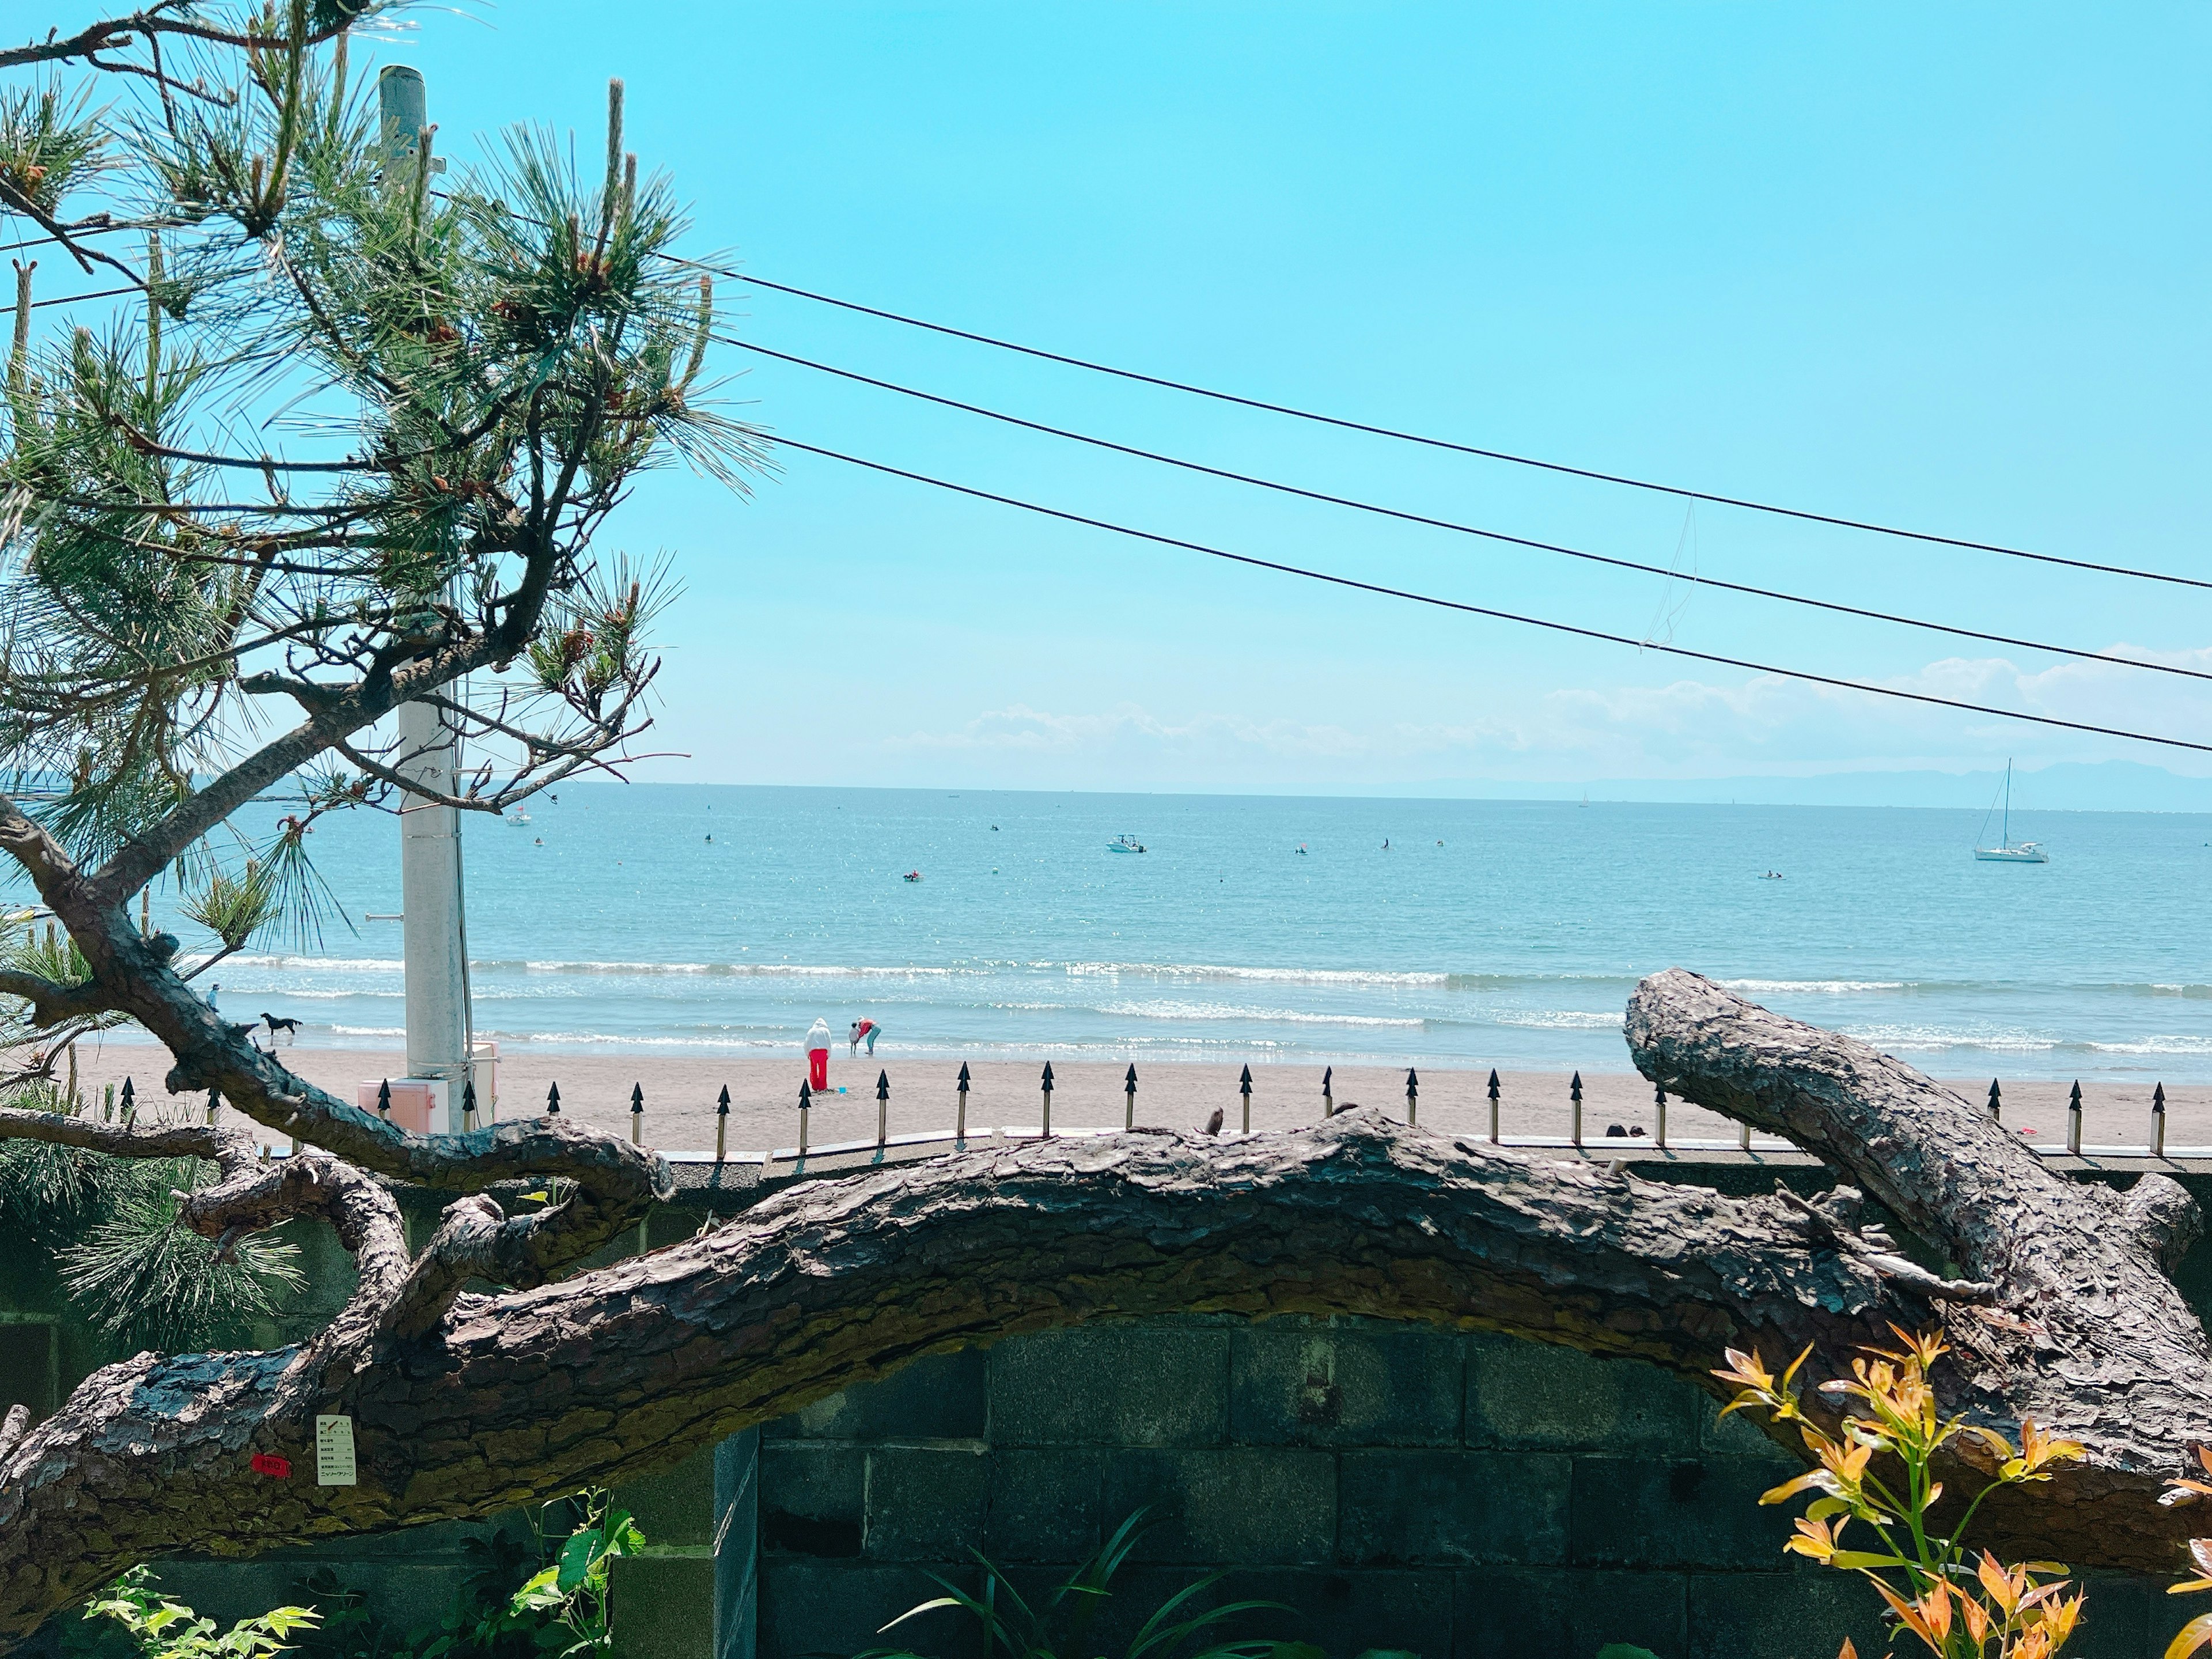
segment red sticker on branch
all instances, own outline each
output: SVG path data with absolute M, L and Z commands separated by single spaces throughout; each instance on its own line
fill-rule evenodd
M 290 1461 L 283 1457 L 269 1454 L 255 1453 L 251 1456 L 250 1466 L 253 1471 L 263 1475 L 278 1478 L 289 1478 L 291 1473 Z

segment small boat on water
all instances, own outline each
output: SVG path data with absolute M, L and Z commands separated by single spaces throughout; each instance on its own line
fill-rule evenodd
M 917 868 L 904 874 L 902 879 L 908 883 L 921 883 L 924 878 L 922 874 Z
M 2009 834 L 2009 799 L 2012 763 L 2008 758 L 2002 787 L 2003 817 L 1999 843 L 1994 847 L 1975 846 L 1973 856 L 1978 861 L 2042 864 L 2049 861 L 2049 854 L 2034 841 L 2013 842 Z
M 1116 854 L 1142 854 L 1147 851 L 1146 847 L 1131 836 L 1124 835 L 1108 843 L 1108 851 Z
M 517 827 L 526 827 L 532 823 L 532 820 L 526 807 L 518 806 L 514 812 L 507 817 L 506 822 Z

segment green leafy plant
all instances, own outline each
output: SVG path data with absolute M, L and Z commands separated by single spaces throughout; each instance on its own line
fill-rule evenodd
M 298 1592 L 327 1612 L 323 1630 L 302 1645 L 312 1659 L 526 1659 L 606 1652 L 614 1646 L 610 1586 L 611 1561 L 643 1547 L 644 1536 L 627 1511 L 610 1507 L 606 1492 L 593 1489 L 542 1507 L 532 1516 L 527 1533 L 507 1529 L 469 1542 L 471 1570 L 438 1625 L 399 1632 L 376 1617 L 364 1596 L 325 1567 L 299 1583 Z M 567 1525 L 568 1518 L 580 1510 L 580 1524 Z
M 122 1627 L 143 1659 L 268 1659 L 290 1650 L 293 1633 L 314 1628 L 319 1616 L 312 1608 L 288 1605 L 236 1623 L 227 1632 L 220 1631 L 216 1622 L 161 1595 L 149 1570 L 142 1565 L 125 1573 L 84 1608 L 84 1618 L 112 1620 Z
M 978 1621 L 987 1656 L 1006 1655 L 1006 1659 L 1091 1659 L 1091 1626 L 1112 1594 L 1111 1581 L 1126 1562 L 1143 1533 L 1157 1523 L 1143 1508 L 1128 1516 L 1108 1540 L 1034 1608 L 1020 1595 L 1005 1571 L 975 1551 L 985 1577 L 980 1598 L 936 1574 L 928 1575 L 946 1592 L 909 1610 L 883 1629 L 887 1632 L 923 1613 L 943 1608 L 960 1608 Z M 1121 1651 L 1121 1659 L 1167 1659 L 1209 1635 L 1214 1626 L 1242 1613 L 1291 1610 L 1282 1603 L 1245 1600 L 1194 1612 L 1195 1600 L 1225 1576 L 1217 1571 L 1185 1587 L 1154 1609 Z M 1182 1659 L 1322 1659 L 1319 1650 L 1305 1644 L 1261 1639 L 1247 1639 L 1208 1644 Z M 921 1659 L 904 1647 L 872 1648 L 854 1659 Z
M 604 1492 L 586 1493 L 586 1521 L 564 1541 L 555 1561 L 533 1574 L 513 1595 L 507 1609 L 509 1619 L 540 1620 L 537 1645 L 565 1659 L 611 1648 L 613 1641 L 609 1590 L 612 1560 L 641 1547 L 645 1540 L 629 1511 L 611 1507 Z
M 1833 1568 L 1862 1574 L 1881 1595 L 1894 1620 L 1893 1634 L 1909 1632 L 1942 1659 L 2051 1659 L 2069 1638 L 2081 1617 L 2085 1598 L 2059 1563 L 2003 1564 L 1986 1550 L 1970 1563 L 1963 1540 L 1983 1501 L 1996 1489 L 2049 1480 L 2051 1466 L 2081 1455 L 2081 1444 L 2046 1436 L 2031 1419 L 2021 1424 L 2018 1446 L 1994 1430 L 1940 1416 L 1929 1372 L 1948 1347 L 1936 1333 L 1911 1335 L 1893 1326 L 1899 1349 L 1862 1348 L 1850 1376 L 1820 1383 L 1819 1393 L 1853 1401 L 1833 1433 L 1805 1415 L 1796 1379 L 1810 1347 L 1777 1379 L 1753 1353 L 1727 1350 L 1728 1367 L 1712 1373 L 1740 1390 L 1723 1413 L 1755 1407 L 1796 1425 L 1817 1467 L 1764 1493 L 1761 1504 L 1780 1504 L 1808 1492 L 1817 1493 L 1784 1549 Z M 1996 1470 L 1948 1533 L 1938 1532 L 1930 1516 L 1944 1489 L 1932 1472 L 1937 1457 L 1955 1444 L 1973 1445 Z M 1843 1530 L 1855 1520 L 1873 1532 L 1879 1547 L 1847 1548 Z M 1842 1659 L 1853 1659 L 1854 1646 L 1846 1639 Z

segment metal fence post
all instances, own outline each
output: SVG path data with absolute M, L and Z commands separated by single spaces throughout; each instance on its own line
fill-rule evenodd
M 1322 1086 L 1325 1118 L 1334 1116 L 1333 1085 L 1333 1066 L 1325 1068 Z
M 2082 1102 L 2079 1082 L 2077 1079 L 2072 1085 L 2069 1106 L 2068 1151 L 2071 1155 L 2079 1156 L 2081 1150 Z
M 957 1112 L 956 1122 L 956 1144 L 964 1144 L 965 1133 L 965 1120 L 970 1083 L 969 1067 L 963 1060 L 957 1078 Z
M 1668 1095 L 1662 1085 L 1655 1085 L 1656 1145 L 1663 1150 L 1668 1145 Z
M 1583 1145 L 1583 1086 L 1578 1070 L 1573 1073 L 1571 1084 L 1571 1143 L 1578 1147 Z
M 880 1069 L 877 1094 L 878 1103 L 878 1130 L 877 1142 L 878 1149 L 884 1148 L 887 1143 L 888 1103 L 890 1096 L 887 1069 Z
M 1249 1064 L 1243 1067 L 1239 1085 L 1242 1104 L 1242 1127 L 1243 1132 L 1249 1133 L 1251 1126 L 1251 1109 L 1252 1081 Z
M 808 1117 L 811 1099 L 811 1090 L 809 1081 L 803 1079 L 799 1092 L 799 1125 L 798 1144 L 798 1158 L 803 1161 L 807 1149 L 808 1128 Z
M 1125 1081 L 1125 1129 L 1133 1129 L 1138 1084 L 1137 1072 L 1132 1062 L 1128 1066 Z
M 631 1130 L 630 1138 L 633 1145 L 641 1145 L 641 1128 L 645 1107 L 641 1084 L 634 1081 L 630 1106 L 631 1116 Z
M 1051 1109 L 1054 1080 L 1051 1065 L 1048 1060 L 1044 1063 L 1041 1082 L 1042 1092 L 1042 1118 L 1041 1133 L 1043 1137 L 1049 1138 L 1051 1134 Z
M 1500 1143 L 1500 1081 L 1498 1072 L 1493 1067 L 1490 1072 L 1487 1082 L 1487 1095 L 1489 1109 L 1489 1140 L 1493 1146 Z
M 729 1092 L 726 1085 L 721 1087 L 716 1108 L 717 1119 L 715 1162 L 719 1164 L 725 1162 L 726 1158 L 726 1123 L 730 1110 Z
M 1408 1112 L 1407 1121 L 1410 1127 L 1417 1123 L 1418 1106 L 1418 1080 L 1415 1070 L 1409 1066 L 1407 1078 L 1406 1088 Z
M 2152 1103 L 2153 1124 L 2153 1156 L 2161 1158 L 2165 1155 L 2166 1115 L 2167 1110 L 2161 1081 L 2154 1085 Z

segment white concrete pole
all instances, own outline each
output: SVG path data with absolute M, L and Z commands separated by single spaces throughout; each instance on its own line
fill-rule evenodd
M 458 1133 L 461 1094 L 468 1073 L 468 1028 L 459 811 L 406 796 L 401 817 L 406 1043 L 409 1077 L 446 1080 L 446 1110 L 434 1129 Z M 441 710 L 425 703 L 410 702 L 397 711 L 400 743 L 395 759 L 402 775 L 445 795 L 455 793 L 459 767 L 457 744 Z
M 444 1110 L 433 1116 L 433 1131 L 459 1132 L 461 1102 L 471 1060 L 459 811 L 408 795 L 402 802 L 402 882 L 407 1069 L 410 1078 L 442 1080 L 447 1085 Z M 398 711 L 397 771 L 444 796 L 457 793 L 459 746 L 442 712 L 424 703 L 410 702 Z M 381 137 L 387 161 L 395 164 L 414 155 L 427 119 L 426 90 L 421 73 L 407 66 L 384 67 L 378 83 Z M 412 182 L 396 164 L 387 170 L 387 184 L 397 189 Z

